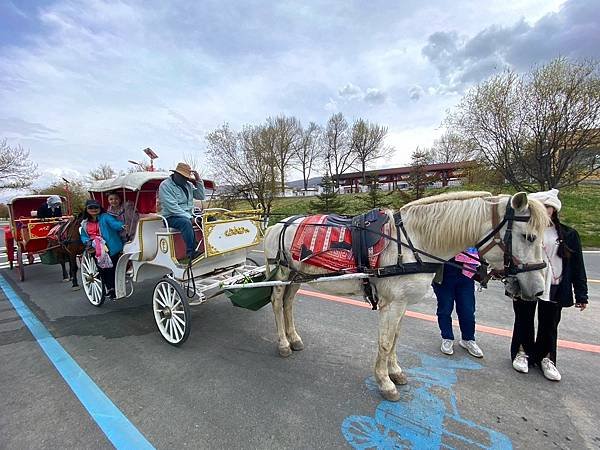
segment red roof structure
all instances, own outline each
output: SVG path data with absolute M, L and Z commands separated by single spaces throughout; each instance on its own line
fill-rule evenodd
M 434 164 L 424 166 L 422 170 L 428 174 L 437 176 L 443 187 L 447 186 L 450 181 L 462 178 L 465 174 L 465 169 L 474 165 L 474 161 L 462 161 L 458 162 Z M 407 183 L 410 175 L 414 170 L 414 166 L 405 166 L 405 167 L 371 170 L 366 172 L 367 179 L 377 175 L 380 184 L 387 184 L 389 190 L 399 188 L 399 186 Z M 337 178 L 334 174 L 333 179 L 339 179 L 339 183 L 341 187 L 350 187 L 350 192 L 360 192 L 363 176 L 362 172 L 355 172 L 342 174 Z

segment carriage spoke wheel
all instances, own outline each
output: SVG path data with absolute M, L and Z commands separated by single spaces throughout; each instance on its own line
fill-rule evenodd
M 105 292 L 103 283 L 100 272 L 94 259 L 94 256 L 86 252 L 81 259 L 81 270 L 82 282 L 86 296 L 90 303 L 99 308 L 103 303 L 105 299 Z
M 17 267 L 18 271 L 19 279 L 22 283 L 25 279 L 24 269 L 23 254 L 20 245 L 18 245 L 16 254 L 17 258 Z
M 191 322 L 191 313 L 187 299 L 180 285 L 171 279 L 166 278 L 159 281 L 154 289 L 152 302 L 154 315 L 157 326 L 164 339 L 169 343 L 176 346 L 181 345 L 189 337 Z

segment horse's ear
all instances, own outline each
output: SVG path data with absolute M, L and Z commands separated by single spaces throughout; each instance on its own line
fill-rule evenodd
M 511 200 L 511 204 L 512 208 L 516 211 L 521 211 L 527 208 L 528 204 L 527 194 L 524 192 L 519 192 L 513 196 Z

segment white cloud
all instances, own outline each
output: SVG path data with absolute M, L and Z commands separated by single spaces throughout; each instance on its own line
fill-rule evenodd
M 331 0 L 325 9 L 320 2 L 293 3 L 284 1 L 269 6 L 239 2 L 195 3 L 176 0 L 166 3 L 155 0 L 55 0 L 43 7 L 22 5 L 11 17 L 29 17 L 30 28 L 24 27 L 20 35 L 6 37 L 0 30 L 0 136 L 31 149 L 31 155 L 52 177 L 56 167 L 82 175 L 105 161 L 118 169 L 126 169 L 128 159 L 141 159 L 141 148 L 150 147 L 158 151 L 160 167 L 170 168 L 186 153 L 203 152 L 203 134 L 227 121 L 236 129 L 244 124 L 262 122 L 269 116 L 283 113 L 297 116 L 304 124 L 312 120 L 323 124 L 331 113 L 341 111 L 351 120 L 360 117 L 389 126 L 391 139 L 399 150 L 398 162 L 418 145 L 429 145 L 447 109 L 459 98 L 439 84 L 440 67 L 453 76 L 452 55 L 472 37 L 493 26 L 505 30 L 522 18 L 531 23 L 558 9 L 558 0 L 517 0 L 508 8 L 505 1 L 496 0 L 483 4 L 477 0 L 416 2 L 390 2 L 377 8 L 364 4 Z M 459 41 L 447 40 L 448 49 L 436 59 L 420 53 L 430 35 L 446 36 L 454 30 L 460 30 Z M 489 72 L 493 59 L 479 58 L 477 73 Z M 462 83 L 467 85 L 475 79 L 463 76 Z

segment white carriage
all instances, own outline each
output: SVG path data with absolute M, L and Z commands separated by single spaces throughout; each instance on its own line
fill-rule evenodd
M 133 292 L 135 283 L 153 278 L 158 280 L 153 290 L 152 303 L 155 321 L 163 338 L 173 345 L 181 345 L 190 334 L 190 306 L 197 305 L 223 292 L 224 285 L 234 283 L 251 274 L 261 273 L 265 268 L 249 267 L 247 263 L 249 251 L 260 243 L 264 232 L 262 210 L 231 211 L 219 208 L 204 209 L 200 206 L 195 210 L 194 227 L 200 255 L 189 264 L 180 262 L 185 256 L 185 245 L 179 232 L 169 227 L 165 218 L 158 214 L 158 186 L 171 174 L 158 172 L 135 172 L 114 179 L 95 182 L 89 189 L 90 195 L 104 207 L 108 206 L 107 196 L 112 192 L 117 192 L 124 202 L 131 202 L 139 215 L 138 223 L 131 225 L 131 239 L 126 244 L 115 268 L 115 295 L 117 300 L 129 297 Z M 106 293 L 94 255 L 84 252 L 81 265 L 82 282 L 85 294 L 91 304 L 98 307 L 104 303 Z M 213 183 L 205 179 L 205 188 L 209 191 L 214 188 Z

